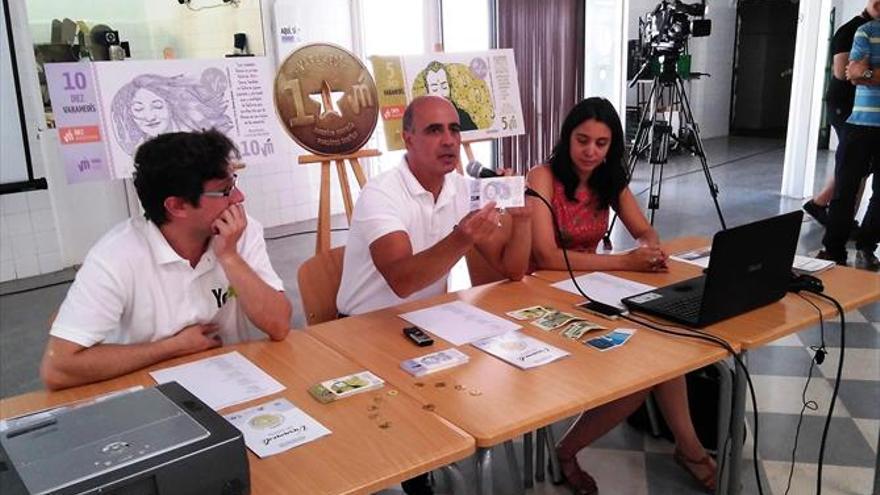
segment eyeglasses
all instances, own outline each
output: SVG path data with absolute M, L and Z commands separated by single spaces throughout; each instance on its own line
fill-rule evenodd
M 238 174 L 232 174 L 232 183 L 224 189 L 219 191 L 206 191 L 202 193 L 202 196 L 213 197 L 229 197 L 232 193 L 237 187 Z

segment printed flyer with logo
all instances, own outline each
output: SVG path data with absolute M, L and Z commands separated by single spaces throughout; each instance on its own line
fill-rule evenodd
M 463 141 L 474 141 L 523 134 L 524 130 L 517 72 L 512 49 L 500 49 L 481 52 L 451 53 L 434 53 L 422 55 L 394 56 L 373 56 L 371 60 L 379 97 L 381 117 L 389 150 L 403 149 L 401 134 L 403 112 L 408 102 L 416 97 L 426 95 L 438 95 L 450 100 L 459 115 Z
M 213 128 L 227 135 L 239 149 L 245 164 L 256 164 L 272 160 L 279 151 L 277 142 L 285 137 L 275 116 L 271 92 L 273 76 L 267 57 L 240 57 L 220 59 L 66 63 L 46 64 L 46 76 L 68 183 L 125 178 L 132 177 L 134 155 L 138 146 L 150 138 L 169 132 L 201 130 Z
M 278 399 L 267 403 L 223 416 L 243 433 L 246 445 L 258 456 L 262 458 L 277 454 L 312 441 L 331 433 L 332 432 L 286 399 Z

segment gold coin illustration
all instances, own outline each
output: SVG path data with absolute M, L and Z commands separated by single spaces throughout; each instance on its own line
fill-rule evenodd
M 274 101 L 277 114 L 288 134 L 300 145 L 313 153 L 328 155 L 341 155 L 355 152 L 368 141 L 376 126 L 378 114 L 378 97 L 374 80 L 366 68 L 356 56 L 341 47 L 326 43 L 316 43 L 302 46 L 290 54 L 280 66 L 274 82 Z
M 273 413 L 265 413 L 263 414 L 259 414 L 251 418 L 248 422 L 252 428 L 259 430 L 274 428 L 281 425 L 284 421 L 284 415 Z

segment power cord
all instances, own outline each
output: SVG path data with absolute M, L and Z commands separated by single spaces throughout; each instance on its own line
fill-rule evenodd
M 753 438 L 753 466 L 759 495 L 763 495 L 763 487 L 761 482 L 758 457 L 759 421 L 756 394 L 750 374 L 747 367 L 738 354 L 727 341 L 721 338 L 696 329 L 666 325 L 666 327 L 661 327 L 659 323 L 644 317 L 634 318 L 628 314 L 620 317 L 645 326 L 659 332 L 682 337 L 703 340 L 719 345 L 728 351 L 745 375 L 753 408 L 754 430 L 752 434 Z M 728 426 L 729 438 L 733 428 L 733 409 L 734 405 L 732 399 L 731 406 L 730 422 Z M 688 332 L 693 332 L 688 333 L 671 330 L 670 327 Z M 722 464 L 726 460 L 722 458 Z
M 805 411 L 808 409 L 812 411 L 818 410 L 818 404 L 812 400 L 807 400 L 806 395 L 807 390 L 813 375 L 813 370 L 816 365 L 821 365 L 824 360 L 826 354 L 824 324 L 824 318 L 821 309 L 812 301 L 807 298 L 799 292 L 794 292 L 806 302 L 815 308 L 819 315 L 820 329 L 820 346 L 810 346 L 810 349 L 814 351 L 814 355 L 811 359 L 807 378 L 802 393 L 802 408 L 800 412 L 794 438 L 794 443 L 791 454 L 791 460 L 789 473 L 786 488 L 784 495 L 788 495 L 791 485 L 796 457 L 800 431 Z
M 821 495 L 822 489 L 822 478 L 824 458 L 826 442 L 832 416 L 839 390 L 844 362 L 845 354 L 845 313 L 843 308 L 837 300 L 821 292 L 813 294 L 830 302 L 834 305 L 838 312 L 841 324 L 840 335 L 840 353 L 835 382 L 831 399 L 823 430 L 820 446 L 817 471 L 817 487 L 816 494 Z
M 759 495 L 763 495 L 763 490 L 760 479 L 757 451 L 758 439 L 758 411 L 755 391 L 747 368 L 730 344 L 722 338 L 693 329 L 680 328 L 694 333 L 679 332 L 662 328 L 647 319 L 640 321 L 628 315 L 621 314 L 622 318 L 645 326 L 660 332 L 683 337 L 707 341 L 721 346 L 731 354 L 745 374 L 750 392 L 754 415 L 754 451 L 753 460 Z M 552 206 L 542 195 L 527 187 L 525 194 L 538 199 L 543 202 L 550 212 L 557 237 L 561 238 L 561 229 Z M 582 297 L 589 301 L 593 300 L 583 291 L 577 281 L 569 260 L 566 247 L 560 244 L 568 273 L 573 284 Z M 728 432 L 732 431 L 732 422 L 728 427 Z M 731 422 L 734 417 L 731 410 Z M 731 408 L 734 403 L 731 399 Z

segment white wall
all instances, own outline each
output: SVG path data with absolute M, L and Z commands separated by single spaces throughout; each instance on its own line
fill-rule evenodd
M 351 19 L 350 0 L 327 0 L 320 2 L 293 0 L 243 0 L 239 8 L 223 7 L 194 12 L 170 0 L 119 1 L 115 0 L 81 0 L 69 3 L 52 0 L 11 0 L 17 17 L 16 42 L 22 55 L 30 55 L 32 42 L 48 42 L 52 18 L 68 17 L 94 25 L 102 22 L 119 31 L 121 39 L 130 41 L 134 59 L 158 59 L 167 45 L 173 47 L 178 58 L 218 58 L 232 51 L 232 33 L 247 32 L 251 52 L 260 55 L 266 53 L 274 60 L 273 9 L 276 1 L 296 4 L 307 34 L 305 41 L 329 41 L 351 48 Z M 23 89 L 32 95 L 30 132 L 37 176 L 45 176 L 49 184 L 49 191 L 9 195 L 0 198 L 0 281 L 47 273 L 82 262 L 88 250 L 101 235 L 129 215 L 129 209 L 138 214 L 132 188 L 121 181 L 67 184 L 59 156 L 57 131 L 45 128 L 33 56 L 22 56 L 19 61 L 25 72 L 22 77 Z M 246 195 L 248 212 L 266 227 L 315 218 L 318 209 L 319 165 L 299 165 L 296 157 L 304 151 L 289 140 L 278 144 L 284 158 L 274 163 L 249 167 L 242 172 L 240 184 Z M 344 212 L 334 166 L 332 175 L 332 214 Z M 316 18 L 342 27 L 347 39 L 316 29 Z M 220 0 L 192 0 L 193 7 L 217 4 Z
M 26 277 L 58 270 L 64 266 L 58 232 L 55 211 L 48 191 L 35 191 L 0 196 L 0 281 Z M 11 0 L 10 7 L 11 26 L 18 55 L 22 95 L 34 174 L 37 178 L 45 176 L 46 160 L 43 151 L 43 144 L 38 138 L 38 131 L 44 124 L 41 99 L 36 82 L 37 78 L 33 57 L 21 56 L 30 53 L 32 43 L 25 19 L 25 9 L 21 0 Z M 11 102 L 1 102 L 5 105 Z M 2 83 L 9 84 L 10 80 Z
M 727 2 L 710 2 L 708 17 L 712 22 L 712 31 L 710 37 L 690 38 L 689 47 L 692 58 L 692 71 L 708 73 L 712 75 L 685 84 L 691 104 L 695 119 L 699 126 L 702 139 L 727 135 L 729 131 L 730 100 L 735 27 L 736 21 L 736 7 Z M 638 36 L 638 19 L 654 9 L 657 4 L 657 0 L 629 0 L 628 24 L 629 38 L 635 40 Z M 636 105 L 635 88 L 627 90 L 627 105 Z

